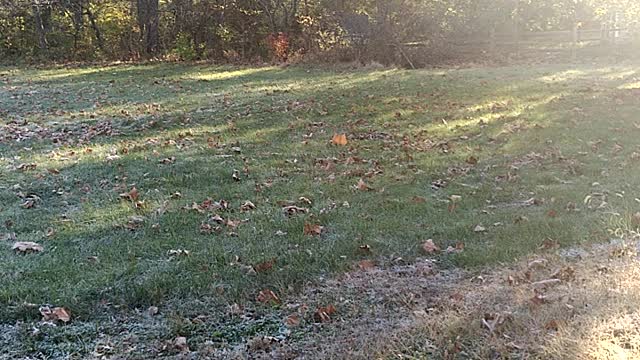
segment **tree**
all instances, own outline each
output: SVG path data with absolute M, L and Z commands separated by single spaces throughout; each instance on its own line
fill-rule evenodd
M 145 54 L 149 56 L 154 55 L 159 49 L 159 0 L 136 0 L 137 4 L 137 20 L 140 31 L 141 40 Z

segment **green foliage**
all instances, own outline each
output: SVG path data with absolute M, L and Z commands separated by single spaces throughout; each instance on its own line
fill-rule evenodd
M 191 61 L 196 60 L 198 56 L 192 40 L 189 34 L 181 33 L 177 35 L 172 53 L 180 60 Z
M 640 0 L 610 0 L 606 1 L 584 0 L 388 0 L 339 1 L 335 0 L 238 0 L 234 1 L 214 0 L 124 0 L 108 1 L 86 0 L 43 1 L 34 4 L 25 0 L 6 0 L 0 3 L 0 54 L 4 58 L 32 58 L 58 60 L 131 59 L 171 56 L 186 60 L 232 58 L 236 60 L 275 59 L 284 60 L 300 54 L 325 54 L 341 52 L 388 63 L 403 63 L 399 44 L 421 42 L 426 48 L 424 53 L 451 53 L 451 45 L 459 39 L 486 39 L 492 31 L 501 33 L 556 30 L 571 30 L 576 22 L 582 27 L 597 28 L 602 25 L 627 28 L 637 31 L 640 12 Z M 285 53 L 274 56 L 273 43 L 268 36 L 283 33 L 289 41 Z M 354 27 L 353 19 L 361 21 Z

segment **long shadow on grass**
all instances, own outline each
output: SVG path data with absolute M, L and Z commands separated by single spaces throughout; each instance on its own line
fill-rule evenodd
M 420 114 L 395 116 L 396 111 L 406 111 L 408 104 L 396 100 L 409 92 L 401 88 L 398 92 L 376 97 L 370 102 L 388 105 L 369 119 L 362 132 L 378 132 L 385 122 L 396 121 L 389 138 L 352 139 L 352 146 L 363 149 L 358 153 L 327 145 L 333 126 L 345 126 L 344 114 L 354 97 L 341 98 L 345 89 L 320 89 L 300 93 L 299 98 L 333 98 L 337 108 L 320 117 L 326 124 L 322 129 L 313 129 L 316 108 L 286 115 L 291 122 L 301 115 L 309 115 L 292 134 L 280 113 L 269 118 L 233 116 L 238 130 L 223 133 L 229 144 L 241 139 L 242 154 L 234 154 L 230 148 L 214 149 L 202 148 L 203 140 L 185 151 L 176 153 L 176 164 L 160 165 L 157 157 L 145 158 L 155 148 L 163 158 L 166 149 L 150 147 L 139 154 L 123 155 L 123 159 L 110 163 L 95 159 L 60 168 L 63 177 L 68 171 L 74 174 L 64 184 L 70 187 L 76 182 L 89 184 L 93 191 L 85 194 L 87 201 L 68 200 L 57 205 L 63 214 L 71 204 L 80 208 L 72 219 L 80 224 L 61 224 L 57 236 L 50 241 L 44 254 L 27 257 L 9 257 L 4 269 L 1 302 L 10 305 L 2 317 L 8 320 L 20 314 L 14 307 L 24 302 L 37 303 L 54 302 L 72 307 L 82 316 L 91 317 L 94 304 L 102 300 L 137 307 L 160 303 L 168 298 L 197 296 L 222 293 L 222 302 L 242 299 L 249 302 L 262 287 L 273 287 L 282 292 L 328 270 L 344 269 L 346 262 L 340 258 L 359 259 L 358 248 L 364 243 L 373 244 L 379 255 L 411 257 L 425 236 L 425 228 L 415 226 L 419 218 L 441 218 L 446 205 L 397 203 L 393 198 L 407 191 L 420 191 L 414 195 L 430 194 L 430 183 L 446 173 L 451 164 L 461 164 L 468 153 L 465 143 L 446 153 L 439 147 L 425 149 L 423 154 L 413 153 L 413 164 L 427 176 L 406 175 L 411 181 L 395 182 L 392 158 L 402 152 L 403 135 L 414 135 L 408 124 L 439 119 Z M 354 154 L 380 162 L 385 173 L 369 180 L 390 188 L 384 193 L 354 193 L 352 187 L 362 174 L 340 175 L 356 166 L 337 169 L 338 179 L 333 182 L 323 181 L 332 173 L 316 168 L 315 159 L 335 156 L 346 158 Z M 496 121 L 486 123 L 483 132 L 499 134 L 506 124 L 520 120 L 518 116 L 508 116 L 509 110 L 483 106 L 479 113 L 470 102 L 482 105 L 489 103 L 497 96 L 509 96 L 509 88 L 485 92 L 454 106 L 455 119 L 472 120 L 495 115 Z M 208 215 L 181 208 L 208 197 L 230 201 L 234 210 L 220 214 L 234 220 L 250 219 L 236 230 L 225 228 L 210 235 L 200 233 L 201 224 L 208 222 Z M 277 200 L 295 200 L 301 196 L 312 196 L 314 217 L 284 218 Z M 448 235 L 451 240 L 477 238 L 470 228 L 458 226 L 456 216 L 448 216 L 437 229 L 427 230 L 433 234 Z M 147 208 L 137 209 L 118 196 L 116 175 L 125 185 L 123 192 L 133 183 L 140 189 Z M 31 209 L 15 210 L 22 221 L 16 226 L 16 232 L 29 232 L 30 225 L 42 222 L 40 215 L 28 215 Z M 304 220 L 318 222 L 328 227 L 321 238 L 305 237 L 301 231 Z M 527 141 L 532 129 L 489 146 L 488 155 L 501 147 Z M 246 266 L 254 265 L 277 258 L 275 270 L 253 276 L 247 274 Z M 367 93 L 384 88 L 387 80 L 383 78 L 368 82 L 359 99 L 368 99 Z M 40 185 L 34 189 L 43 196 L 43 207 L 55 199 L 52 185 Z M 447 129 L 433 140 L 455 142 L 466 129 L 451 131 Z M 249 158 L 249 172 L 240 183 L 232 179 L 233 170 L 244 167 L 243 157 Z M 242 213 L 237 209 L 244 200 L 251 200 L 259 206 L 254 212 Z M 303 145 L 303 135 L 313 130 L 322 137 Z M 517 90 L 534 98 L 537 82 Z M 408 88 L 416 83 L 410 73 L 397 80 Z M 148 132 L 123 137 L 128 141 L 135 141 L 155 134 Z M 563 102 L 584 101 L 586 94 L 564 96 Z M 541 102 L 526 111 L 542 112 L 551 105 Z M 131 215 L 145 217 L 142 225 L 129 224 Z M 104 137 L 94 140 L 94 144 L 113 144 L 113 138 Z M 153 212 L 168 200 L 169 208 L 160 216 Z M 482 200 L 460 212 L 482 210 Z M 189 250 L 191 255 L 168 255 L 169 250 Z M 52 208 L 43 218 L 54 223 L 56 210 Z M 256 194 L 255 186 L 271 181 L 271 185 Z M 440 191 L 443 199 L 460 187 Z M 538 244 L 523 244 L 518 251 L 524 252 Z M 262 97 L 256 94 L 245 99 L 248 104 Z M 607 84 L 608 88 L 622 84 L 623 79 Z M 350 207 L 336 207 L 345 200 L 349 199 Z M 176 200 L 169 196 L 180 191 L 183 197 Z M 482 138 L 469 146 L 484 144 L 487 139 Z M 264 130 L 264 135 L 256 139 L 256 130 Z M 107 188 L 100 189 L 103 180 L 109 181 Z M 368 163 L 362 166 L 365 172 L 373 166 Z M 358 115 L 350 115 L 349 121 L 357 121 Z M 288 235 L 275 236 L 276 229 Z M 504 251 L 511 257 L 512 248 Z M 31 307 L 30 316 L 37 316 Z M 521 149 L 531 149 L 531 143 Z

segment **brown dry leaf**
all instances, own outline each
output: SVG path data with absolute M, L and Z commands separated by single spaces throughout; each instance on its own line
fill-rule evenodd
M 474 156 L 471 156 L 466 159 L 466 163 L 472 165 L 476 165 L 478 162 L 478 158 Z
M 285 216 L 290 217 L 299 214 L 305 214 L 309 212 L 309 209 L 296 206 L 286 206 L 282 209 Z
M 330 304 L 331 305 L 329 305 L 325 307 L 319 307 L 314 314 L 314 321 L 319 323 L 321 322 L 323 323 L 332 321 L 331 320 L 331 315 L 335 314 L 336 310 L 334 306 Z
M 250 201 L 246 201 L 241 205 L 240 210 L 244 212 L 256 209 L 256 205 Z
M 457 242 L 454 247 L 451 246 L 447 247 L 446 252 L 450 254 L 455 253 L 462 253 L 460 252 L 464 251 L 464 243 L 460 242 Z
M 413 196 L 411 200 L 412 202 L 418 204 L 422 203 L 426 203 L 427 202 L 426 198 L 419 196 Z
M 332 139 L 332 143 L 333 145 L 346 146 L 348 142 L 346 135 L 347 134 L 335 134 Z
M 358 263 L 358 265 L 359 269 L 365 271 L 369 271 L 375 268 L 376 267 L 376 263 L 374 261 L 370 260 L 363 260 Z
M 533 305 L 538 306 L 539 306 L 548 302 L 546 298 L 546 297 L 539 293 L 536 293 L 530 300 Z
M 538 249 L 543 250 L 547 250 L 556 248 L 560 246 L 560 245 L 557 241 L 550 238 L 548 238 L 544 240 L 538 248 Z
M 167 165 L 172 164 L 175 162 L 176 158 L 172 156 L 172 157 L 165 158 L 158 161 L 161 164 Z
M 22 163 L 21 165 L 20 163 L 16 169 L 20 171 L 24 171 L 35 170 L 37 166 L 37 164 L 33 163 Z
M 295 314 L 292 314 L 285 318 L 284 323 L 287 327 L 292 328 L 299 326 L 301 321 L 299 315 Z
M 366 184 L 363 179 L 359 179 L 358 183 L 356 184 L 356 188 L 361 191 L 369 191 L 373 190 L 373 188 Z
M 273 259 L 259 263 L 253 266 L 253 269 L 257 272 L 263 272 L 271 270 L 275 264 L 276 260 L 275 258 Z
M 272 303 L 279 304 L 282 302 L 279 298 L 272 290 L 268 289 L 263 289 L 265 290 L 260 291 L 257 297 L 256 298 L 257 301 L 263 303 Z
M 53 309 L 47 306 L 43 306 L 38 309 L 40 313 L 43 317 L 42 321 L 61 321 L 65 323 L 70 322 L 71 318 L 70 312 L 64 308 L 60 307 L 54 307 Z
M 318 224 L 305 223 L 304 225 L 303 232 L 304 235 L 317 236 L 321 235 L 324 229 L 324 227 Z
M 133 187 L 129 192 L 120 194 L 120 198 L 131 201 L 135 202 L 137 201 L 139 197 L 139 193 L 136 187 Z
M 225 221 L 220 215 L 216 214 L 211 217 L 210 216 L 210 220 L 215 222 L 219 224 L 224 224 L 225 222 Z
M 551 320 L 545 324 L 545 330 L 550 331 L 558 331 L 559 327 L 559 324 L 557 320 Z
M 440 248 L 436 245 L 435 244 L 432 239 L 428 239 L 422 244 L 422 248 L 425 252 L 429 254 L 434 253 L 440 251 Z
M 39 244 L 34 242 L 17 242 L 13 244 L 12 249 L 15 251 L 23 253 L 36 252 L 41 252 L 45 249 Z
M 230 228 L 233 229 L 237 228 L 242 222 L 242 220 L 232 220 L 228 219 L 225 221 L 225 225 Z
M 183 353 L 189 352 L 190 351 L 188 345 L 186 337 L 176 337 L 173 342 L 173 347 L 174 345 L 175 349 Z
M 553 218 L 557 217 L 557 213 L 554 209 L 550 209 L 547 213 L 546 215 L 551 218 Z

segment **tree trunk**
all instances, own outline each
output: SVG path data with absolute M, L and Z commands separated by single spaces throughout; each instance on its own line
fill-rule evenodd
M 95 35 L 98 47 L 103 53 L 105 50 L 104 44 L 104 40 L 100 29 L 97 24 L 95 16 L 91 10 L 87 6 L 86 13 L 89 19 L 90 23 Z
M 38 38 L 38 45 L 41 50 L 46 50 L 48 47 L 48 43 L 46 37 L 46 31 L 41 6 L 37 0 L 32 6 L 35 20 L 35 28 Z
M 144 50 L 147 55 L 152 55 L 156 53 L 158 49 L 159 39 L 159 0 L 137 0 L 137 13 L 138 23 L 141 33 L 141 39 L 144 45 Z

